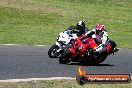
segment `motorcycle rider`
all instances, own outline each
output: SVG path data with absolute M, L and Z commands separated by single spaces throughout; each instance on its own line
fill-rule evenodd
M 89 32 L 88 31 L 87 36 L 89 36 L 95 39 L 95 40 L 98 45 L 99 46 L 94 49 L 94 53 L 98 54 L 102 53 L 106 51 L 106 46 L 108 42 L 107 42 L 109 39 L 108 34 L 105 28 L 105 25 L 103 24 L 97 24 L 95 28 Z
M 89 29 L 85 26 L 85 22 L 84 21 L 80 21 L 75 25 L 77 26 L 71 26 L 67 29 L 66 30 L 69 35 L 70 35 L 74 33 L 76 33 L 78 37 L 84 35 L 88 32 Z
M 75 25 L 77 26 L 71 26 L 63 32 L 66 32 L 67 33 L 71 40 L 70 41 L 74 42 L 75 39 L 76 41 L 77 37 L 84 35 L 88 32 L 88 28 L 85 26 L 85 22 L 84 21 L 80 21 Z M 70 42 L 69 43 L 67 42 L 68 43 L 58 42 L 61 44 L 57 46 L 60 48 L 56 51 L 58 52 L 62 51 L 63 53 L 63 49 L 64 50 L 62 45 L 65 45 L 67 47 L 71 47 Z M 77 36 L 72 35 L 74 34 Z

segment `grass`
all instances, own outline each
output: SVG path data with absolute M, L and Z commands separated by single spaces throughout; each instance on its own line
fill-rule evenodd
M 59 80 L 47 81 L 41 80 L 43 81 L 34 81 L 26 82 L 22 82 L 12 83 L 14 82 L 10 83 L 12 82 L 4 83 L 0 83 L 0 87 L 5 88 L 5 87 L 8 88 L 8 87 L 11 88 L 131 88 L 132 87 L 132 83 L 128 84 L 86 84 L 82 86 L 78 85 L 75 80 Z
M 85 20 L 87 25 L 90 29 L 94 28 L 95 24 L 99 23 L 103 23 L 105 24 L 108 31 L 111 39 L 115 40 L 120 48 L 132 48 L 132 31 L 131 27 L 132 23 L 132 1 L 130 0 L 0 0 L 0 44 L 14 43 L 19 44 L 30 44 L 28 45 L 37 44 L 42 44 L 47 45 L 55 43 L 58 33 L 64 30 L 71 25 L 75 25 L 79 20 Z

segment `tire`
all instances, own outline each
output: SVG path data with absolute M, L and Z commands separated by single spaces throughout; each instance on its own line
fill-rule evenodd
M 106 54 L 102 57 L 102 55 L 97 58 L 97 59 L 93 58 L 93 60 L 91 62 L 92 65 L 98 65 L 101 63 L 107 58 L 108 55 Z M 102 58 L 101 57 L 102 57 Z
M 59 61 L 60 64 L 67 64 L 69 61 L 70 56 L 71 58 L 71 52 L 68 50 L 66 51 L 60 56 Z
M 109 55 L 105 54 L 107 55 L 103 55 L 105 56 L 99 61 L 98 62 L 99 64 L 103 62 L 107 57 Z
M 55 54 L 56 52 L 59 48 L 55 43 L 54 45 L 52 45 L 48 52 L 49 57 L 51 58 L 55 58 L 59 57 L 60 54 L 58 53 L 59 54 Z
M 76 80 L 79 85 L 84 85 L 86 82 L 86 78 L 82 76 L 78 76 L 77 75 Z
M 91 60 L 93 61 L 89 61 L 87 64 L 91 66 L 95 66 L 99 64 L 100 63 L 96 60 Z
M 107 58 L 108 55 L 105 53 L 105 55 L 102 57 L 102 55 L 101 56 L 93 57 L 91 60 L 87 59 L 86 60 L 81 60 L 81 61 L 79 61 L 79 62 L 81 65 L 98 65 L 101 63 Z M 89 57 L 86 57 L 89 58 Z M 102 57 L 102 58 L 101 57 Z M 100 59 L 101 58 L 101 59 Z
M 109 43 L 112 47 L 109 52 L 109 53 L 113 53 L 112 52 L 116 46 L 117 46 L 115 42 L 111 40 L 109 40 Z

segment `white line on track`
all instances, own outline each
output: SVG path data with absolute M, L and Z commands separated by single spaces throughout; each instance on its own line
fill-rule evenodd
M 0 45 L 9 46 L 20 46 L 24 44 L 1 44 L 0 44 Z M 49 46 L 47 45 L 30 45 L 28 46 Z M 25 44 L 27 47 L 28 45 L 27 45 Z
M 46 45 L 34 45 L 37 46 L 48 46 Z
M 1 45 L 7 45 L 8 46 L 17 45 L 19 44 L 0 44 Z
M 53 80 L 65 80 L 63 79 L 68 80 L 75 80 L 77 78 L 67 77 L 50 77 L 48 78 L 34 78 L 20 79 L 10 79 L 4 80 L 0 80 L 0 82 L 24 82 L 33 81 L 46 80 L 50 80 L 48 81 Z M 131 78 L 132 80 L 132 75 Z
M 10 79 L 4 80 L 0 80 L 0 82 L 22 82 L 33 81 L 46 80 L 64 80 L 62 79 L 71 80 L 75 80 L 75 78 L 69 77 L 51 77 L 47 78 L 34 78 L 20 79 Z

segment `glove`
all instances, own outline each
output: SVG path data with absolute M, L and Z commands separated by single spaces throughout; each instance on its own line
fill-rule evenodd
M 95 49 L 93 50 L 93 54 L 99 54 L 99 51 L 95 51 L 97 50 Z
M 94 49 L 88 49 L 89 53 L 94 54 L 95 54 L 96 50 Z
M 92 37 L 93 33 L 94 35 L 95 33 L 96 32 L 92 31 L 86 35 L 89 37 Z
M 106 52 L 106 47 L 104 47 L 100 50 L 95 52 L 95 54 L 102 54 Z

